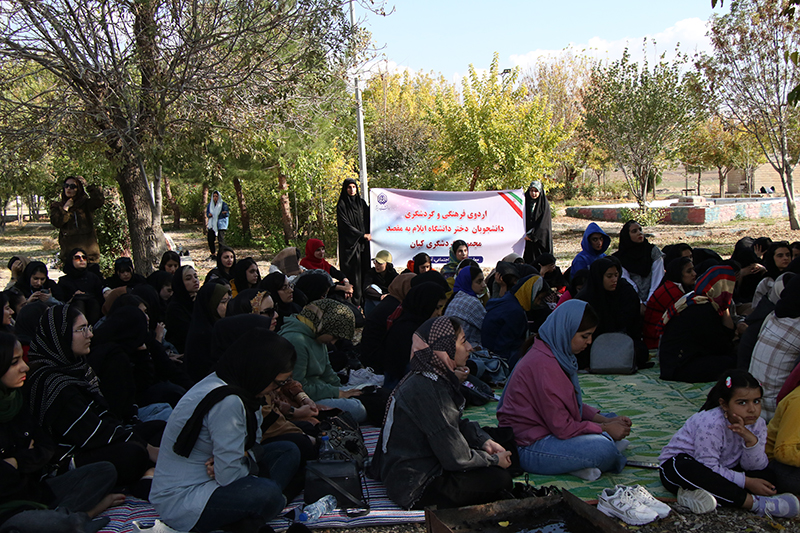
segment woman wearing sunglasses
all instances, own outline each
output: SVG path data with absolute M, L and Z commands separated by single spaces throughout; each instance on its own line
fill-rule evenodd
M 69 176 L 64 180 L 60 200 L 52 203 L 50 207 L 50 223 L 59 230 L 59 243 L 63 262 L 72 260 L 65 255 L 69 250 L 80 248 L 86 251 L 89 263 L 99 263 L 100 251 L 94 226 L 92 212 L 100 208 L 104 201 L 104 194 L 99 187 L 92 185 L 86 185 L 86 180 L 80 176 Z

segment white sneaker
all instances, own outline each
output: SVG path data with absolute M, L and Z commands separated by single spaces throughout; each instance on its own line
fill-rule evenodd
M 600 494 L 597 509 L 608 516 L 619 518 L 629 525 L 645 525 L 659 518 L 658 512 L 646 506 L 638 500 L 630 488 L 622 486 L 618 486 L 614 489 L 604 489 Z
M 663 518 L 667 517 L 671 510 L 670 506 L 658 500 L 646 489 L 640 485 L 635 485 L 629 488 L 632 493 L 636 498 L 636 499 L 647 507 L 653 510 L 658 514 L 659 518 Z M 625 487 L 622 485 L 617 485 L 616 488 Z
M 677 495 L 677 503 L 688 508 L 695 514 L 704 514 L 712 511 L 717 507 L 717 502 L 714 496 L 707 491 L 703 489 L 690 490 L 679 488 Z

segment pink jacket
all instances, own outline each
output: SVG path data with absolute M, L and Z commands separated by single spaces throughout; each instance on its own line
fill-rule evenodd
M 531 349 L 517 364 L 505 389 L 501 406 L 497 412 L 499 426 L 512 427 L 518 446 L 526 446 L 548 435 L 552 435 L 563 440 L 585 434 L 602 434 L 601 426 L 591 420 L 598 414 L 599 410 L 584 403 L 580 414 L 573 385 L 545 343 L 538 338 Z

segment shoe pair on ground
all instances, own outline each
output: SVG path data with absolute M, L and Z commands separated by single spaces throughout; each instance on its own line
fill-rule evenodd
M 752 510 L 761 516 L 766 515 L 773 518 L 791 518 L 800 515 L 800 500 L 792 494 L 785 493 L 774 496 L 753 496 L 755 505 Z M 705 489 L 688 490 L 680 488 L 677 495 L 677 502 L 681 505 L 688 508 L 696 514 L 706 513 L 715 509 L 717 505 L 716 498 Z
M 597 508 L 606 515 L 618 518 L 631 525 L 643 525 L 667 516 L 671 509 L 668 505 L 655 499 L 643 486 L 637 485 L 630 487 L 618 484 L 614 489 L 604 489 L 600 494 Z

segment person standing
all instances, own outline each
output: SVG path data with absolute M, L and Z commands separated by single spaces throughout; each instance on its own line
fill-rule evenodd
M 341 270 L 353 286 L 353 304 L 362 305 L 363 281 L 366 273 L 370 268 L 369 240 L 371 242 L 370 228 L 369 209 L 365 201 L 361 198 L 356 180 L 351 177 L 344 180 L 337 205 L 337 226 L 339 253 L 339 261 Z
M 80 176 L 69 176 L 64 180 L 60 200 L 52 203 L 50 207 L 50 223 L 59 230 L 59 240 L 61 260 L 65 262 L 71 262 L 71 258 L 67 256 L 68 252 L 75 248 L 80 248 L 86 251 L 89 264 L 98 264 L 100 259 L 100 252 L 95 229 L 93 223 L 92 212 L 102 207 L 104 200 L 104 194 L 99 187 L 92 185 L 87 186 L 84 178 Z
M 229 208 L 227 203 L 221 200 L 221 196 L 219 191 L 213 191 L 212 200 L 208 205 L 206 209 L 208 246 L 211 254 L 210 259 L 216 261 L 216 252 L 215 243 L 218 237 L 220 248 L 225 245 L 224 240 L 224 232 L 228 229 L 229 217 Z
M 525 220 L 526 224 L 525 245 L 523 256 L 525 263 L 529 264 L 540 255 L 547 253 L 553 254 L 552 227 L 552 219 L 550 206 L 541 181 L 533 179 L 525 196 Z

